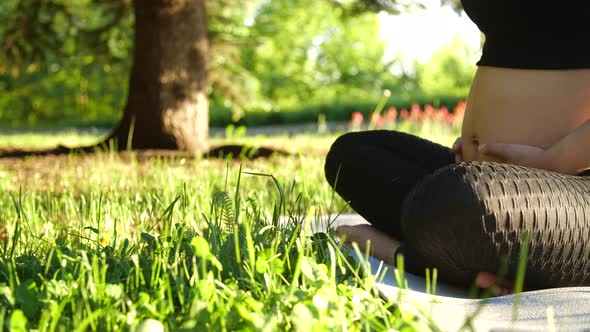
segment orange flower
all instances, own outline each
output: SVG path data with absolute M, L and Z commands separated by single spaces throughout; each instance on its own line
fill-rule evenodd
M 456 117 L 455 114 L 451 113 L 448 113 L 446 116 L 446 122 L 450 124 L 452 124 L 456 121 Z
M 2 225 L 0 225 L 0 242 L 3 242 L 8 240 L 8 231 L 6 226 Z
M 398 115 L 398 111 L 397 110 L 395 107 L 390 107 L 386 112 L 383 118 L 385 124 L 389 126 L 390 126 L 394 125 Z
M 442 122 L 446 122 L 448 119 L 449 112 L 447 107 L 444 106 L 435 111 L 435 115 L 434 117 L 436 121 Z
M 358 112 L 354 112 L 352 115 L 351 120 L 351 122 L 355 123 L 359 123 L 359 124 L 363 122 L 364 118 L 362 113 Z
M 417 103 L 413 103 L 411 109 L 410 114 L 411 120 L 416 121 L 420 121 L 422 120 L 424 116 L 423 112 L 420 107 Z
M 377 112 L 373 112 L 371 115 L 371 119 L 370 121 L 373 126 L 377 128 L 381 128 L 383 125 L 383 120 L 382 116 L 378 113 Z
M 410 118 L 410 114 L 408 110 L 404 108 L 400 111 L 400 116 L 404 119 L 402 120 L 408 121 Z
M 391 107 L 387 110 L 386 115 L 387 117 L 394 120 L 397 118 L 398 114 L 398 112 L 396 108 L 395 107 Z
M 359 128 L 362 124 L 364 120 L 363 114 L 359 112 L 354 112 L 351 117 L 350 121 L 349 122 L 349 128 L 354 129 L 359 129 Z
M 426 106 L 425 104 L 424 115 L 427 120 L 433 120 L 435 115 L 435 109 L 432 105 L 428 104 Z

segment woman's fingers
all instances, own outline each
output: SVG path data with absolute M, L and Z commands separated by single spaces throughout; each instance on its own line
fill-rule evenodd
M 462 141 L 460 136 L 459 138 L 457 138 L 452 147 L 452 150 L 456 152 L 460 152 L 462 148 Z
M 477 275 L 476 280 L 476 284 L 481 288 L 488 288 L 494 285 L 496 281 L 496 277 L 494 274 L 486 272 L 481 272 Z
M 460 136 L 459 138 L 457 138 L 453 145 L 451 149 L 455 154 L 455 162 L 458 163 L 462 162 L 462 141 Z
M 476 277 L 475 281 L 477 286 L 483 289 L 491 288 L 496 296 L 500 296 L 512 294 L 514 291 L 514 286 L 511 281 L 499 280 L 496 275 L 488 272 L 480 272 Z

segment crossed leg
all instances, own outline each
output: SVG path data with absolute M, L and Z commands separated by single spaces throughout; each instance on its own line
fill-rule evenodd
M 370 241 L 370 253 L 375 257 L 391 263 L 395 261 L 395 251 L 406 240 L 401 225 L 401 211 L 404 199 L 416 183 L 439 168 L 455 163 L 455 155 L 451 149 L 413 135 L 392 131 L 372 131 L 346 134 L 338 138 L 327 155 L 325 167 L 326 177 L 331 186 L 346 200 L 355 211 L 371 222 L 372 225 L 342 226 L 336 231 L 350 244 L 355 241 L 362 250 L 366 250 L 367 241 Z M 499 296 L 512 290 L 509 283 L 498 288 L 496 275 L 488 272 L 483 272 L 477 275 L 476 281 L 483 289 L 494 285 Z

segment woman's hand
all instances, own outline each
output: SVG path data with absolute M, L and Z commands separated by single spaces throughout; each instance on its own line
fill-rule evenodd
M 548 158 L 545 150 L 534 146 L 520 144 L 498 143 L 487 143 L 478 145 L 478 151 L 486 155 L 500 158 L 506 163 L 541 169 L 553 171 L 552 162 Z
M 458 163 L 462 162 L 463 161 L 462 152 L 462 140 L 460 136 L 459 138 L 457 138 L 453 145 L 451 149 L 455 154 L 455 162 Z

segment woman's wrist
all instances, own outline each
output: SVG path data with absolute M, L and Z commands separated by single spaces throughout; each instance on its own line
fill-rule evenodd
M 552 146 L 545 150 L 544 157 L 546 163 L 548 167 L 557 172 L 570 175 L 576 175 L 586 169 L 590 166 L 590 155 L 587 154 L 590 140 L 590 119 L 585 122 L 568 135 L 564 137 Z
M 541 163 L 541 168 L 547 170 L 560 173 L 561 166 L 555 153 L 552 149 L 548 149 L 542 154 Z
M 557 173 L 569 175 L 577 175 L 577 168 L 572 166 L 565 155 L 560 150 L 558 144 L 546 150 L 542 157 L 543 169 L 549 170 Z

